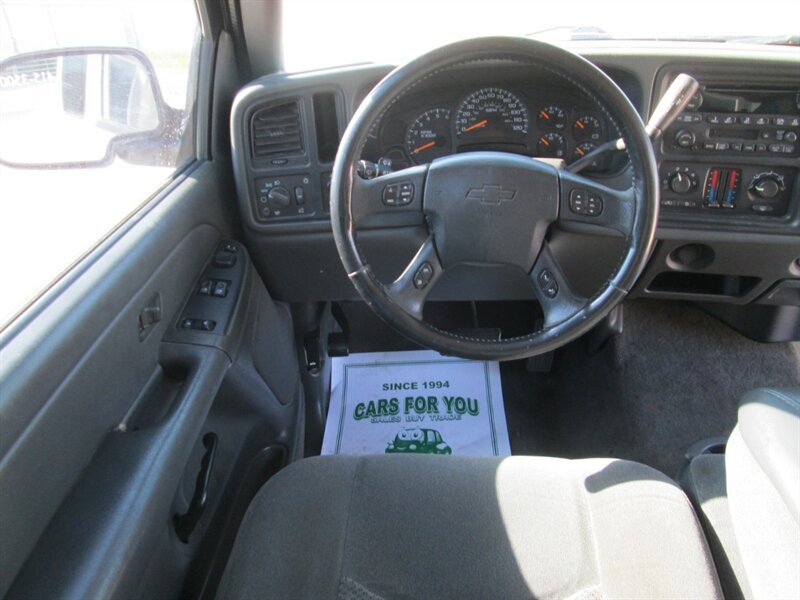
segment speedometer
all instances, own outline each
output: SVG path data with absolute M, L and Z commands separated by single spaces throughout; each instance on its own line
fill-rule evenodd
M 527 134 L 529 126 L 529 119 L 528 110 L 520 99 L 508 90 L 495 87 L 486 87 L 472 93 L 461 103 L 456 116 L 456 132 L 461 138 L 519 135 Z

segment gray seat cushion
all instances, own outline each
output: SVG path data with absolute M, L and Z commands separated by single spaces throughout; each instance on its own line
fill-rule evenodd
M 800 598 L 800 388 L 782 390 L 770 389 L 755 390 L 745 395 L 740 406 L 738 424 L 728 440 L 725 457 L 727 492 L 732 526 L 752 596 L 756 598 Z
M 550 458 L 516 457 L 505 459 L 427 456 L 315 457 L 290 466 L 267 483 L 254 500 L 242 525 L 218 592 L 221 598 L 599 598 L 603 597 L 656 598 L 703 598 L 722 597 L 706 543 L 686 496 L 670 479 L 648 467 L 627 461 L 596 459 L 574 461 Z

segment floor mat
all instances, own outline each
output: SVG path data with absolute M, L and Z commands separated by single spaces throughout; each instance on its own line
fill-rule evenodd
M 431 351 L 410 351 L 354 354 L 332 359 L 331 399 L 322 446 L 322 454 L 351 454 L 406 453 L 507 456 L 510 452 L 498 362 L 470 361 L 441 355 Z

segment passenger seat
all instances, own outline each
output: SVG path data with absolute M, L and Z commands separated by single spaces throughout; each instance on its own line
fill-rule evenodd
M 728 440 L 724 454 L 704 453 L 692 459 L 681 477 L 685 490 L 695 505 L 709 541 L 726 598 L 800 598 L 800 388 L 790 389 L 757 389 L 745 395 L 739 407 L 737 425 Z

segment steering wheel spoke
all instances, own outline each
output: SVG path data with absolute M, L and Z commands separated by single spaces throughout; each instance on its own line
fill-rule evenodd
M 636 205 L 636 199 L 633 188 L 618 190 L 603 185 L 589 178 L 564 171 L 560 171 L 560 196 L 559 225 L 567 229 L 574 229 L 602 235 L 629 237 L 633 230 Z
M 425 301 L 430 291 L 434 288 L 444 271 L 438 256 L 433 237 L 429 236 L 419 249 L 406 268 L 388 288 L 388 295 L 408 313 L 421 320 Z
M 351 208 L 353 221 L 357 226 L 388 227 L 419 224 L 423 221 L 422 208 L 422 201 L 427 165 L 420 165 L 384 175 L 373 179 L 364 179 L 356 174 L 353 178 Z
M 546 243 L 542 249 L 530 274 L 536 296 L 542 308 L 545 318 L 544 327 L 551 327 L 568 319 L 585 307 L 588 302 L 586 298 L 574 292 L 560 266 Z

